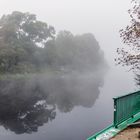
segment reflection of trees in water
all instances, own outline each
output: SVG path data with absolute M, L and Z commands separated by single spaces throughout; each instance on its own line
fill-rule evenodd
M 7 129 L 11 129 L 9 130 L 13 131 L 18 134 L 36 132 L 39 126 L 41 126 L 45 123 L 46 123 L 50 120 L 54 119 L 56 115 L 54 106 L 50 108 L 46 103 L 47 102 L 43 102 L 39 104 L 38 101 L 43 100 L 46 98 L 43 94 L 38 91 L 40 89 L 35 89 L 38 88 L 34 86 L 30 87 L 30 89 L 25 87 L 25 81 L 21 80 L 16 80 L 18 81 L 9 81 L 1 82 L 0 85 L 0 93 L 1 91 L 0 98 L 0 107 L 1 105 L 0 112 L 0 123 Z
M 28 79 L 9 80 L 5 80 L 0 82 L 0 124 L 6 128 L 11 130 L 18 134 L 25 133 L 29 133 L 36 132 L 39 126 L 41 126 L 51 120 L 55 119 L 56 115 L 56 107 L 62 112 L 68 112 L 72 110 L 76 106 L 92 107 L 94 105 L 95 101 L 98 97 L 99 93 L 99 88 L 103 81 L 102 76 L 96 77 L 92 75 L 84 76 L 73 76 L 63 75 L 55 76 L 38 76 Z

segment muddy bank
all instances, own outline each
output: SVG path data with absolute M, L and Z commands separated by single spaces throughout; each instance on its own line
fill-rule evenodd
M 140 133 L 139 135 L 140 131 L 140 127 L 138 128 L 128 128 L 121 132 L 113 138 L 110 140 L 140 140 Z

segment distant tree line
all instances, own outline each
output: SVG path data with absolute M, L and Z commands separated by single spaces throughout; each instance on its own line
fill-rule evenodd
M 89 70 L 94 70 L 102 64 L 104 64 L 104 56 L 102 51 L 101 51 L 98 43 L 94 37 L 93 34 L 89 33 L 81 35 L 74 35 L 68 31 L 60 31 L 57 35 L 54 28 L 54 27 L 48 25 L 47 23 L 37 20 L 36 15 L 28 13 L 24 13 L 15 11 L 11 14 L 7 15 L 3 15 L 0 20 L 0 73 L 28 73 L 39 72 L 44 71 L 48 69 L 61 70 L 76 70 L 80 71 Z

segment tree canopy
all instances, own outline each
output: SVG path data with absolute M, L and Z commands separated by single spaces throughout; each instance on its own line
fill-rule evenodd
M 48 68 L 53 68 L 59 70 L 65 69 L 76 70 L 83 70 L 87 69 L 90 70 L 94 70 L 102 64 L 104 63 L 104 57 L 102 52 L 98 43 L 94 37 L 92 33 L 88 33 L 81 35 L 74 35 L 68 31 L 60 31 L 57 35 L 53 26 L 51 26 L 44 22 L 37 20 L 36 15 L 28 13 L 24 13 L 15 11 L 11 14 L 7 15 L 3 15 L 0 20 L 0 73 L 28 73 L 40 71 L 44 71 Z
M 9 15 L 4 15 L 0 20 L 0 71 L 3 72 L 16 72 L 25 71 L 27 72 L 34 68 L 37 64 L 35 61 L 36 58 L 38 53 L 42 51 L 41 47 L 45 46 L 46 42 L 50 39 L 54 39 L 55 32 L 54 28 L 51 26 L 49 26 L 45 23 L 37 20 L 35 15 L 27 13 L 22 13 L 16 11 Z
M 89 71 L 98 69 L 96 68 L 103 64 L 104 60 L 104 56 L 102 51 L 101 51 L 98 43 L 94 37 L 91 33 L 87 33 L 82 35 L 75 35 L 75 36 L 71 33 L 67 31 L 61 31 L 57 36 L 55 42 L 55 56 L 57 56 L 56 63 L 56 65 L 62 68 L 65 67 L 65 69 L 69 69 L 81 71 L 89 70 L 91 70 Z

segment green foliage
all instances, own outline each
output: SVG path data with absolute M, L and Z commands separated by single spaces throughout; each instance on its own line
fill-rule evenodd
M 53 49 L 55 51 L 51 52 L 51 54 L 54 58 L 55 56 L 55 66 L 59 67 L 61 69 L 69 70 L 84 71 L 88 71 L 86 70 L 92 71 L 96 69 L 101 65 L 104 63 L 104 57 L 103 53 L 100 49 L 98 42 L 95 39 L 93 35 L 89 33 L 81 35 L 77 35 L 75 36 L 71 33 L 67 31 L 61 31 L 57 36 L 55 41 L 55 45 Z
M 0 20 L 0 73 L 29 73 L 45 71 L 45 69 L 62 70 L 68 70 L 72 71 L 74 70 L 78 71 L 91 70 L 95 70 L 100 64 L 104 63 L 103 52 L 101 51 L 98 43 L 92 34 L 88 33 L 89 34 L 78 35 L 74 36 L 73 34 L 68 31 L 62 31 L 55 35 L 55 31 L 52 26 L 48 26 L 48 24 L 37 20 L 34 14 L 27 13 L 23 13 L 15 11 L 11 14 L 2 16 Z
M 38 63 L 41 63 L 42 56 L 41 55 L 42 52 L 41 48 L 39 48 L 38 44 L 44 47 L 48 39 L 53 39 L 54 37 L 55 31 L 53 27 L 49 26 L 45 23 L 37 20 L 35 15 L 27 13 L 22 13 L 16 11 L 9 15 L 4 15 L 0 20 L 0 72 L 4 73 L 7 72 L 13 73 L 28 72 L 32 72 L 33 69 L 37 69 L 39 65 Z

